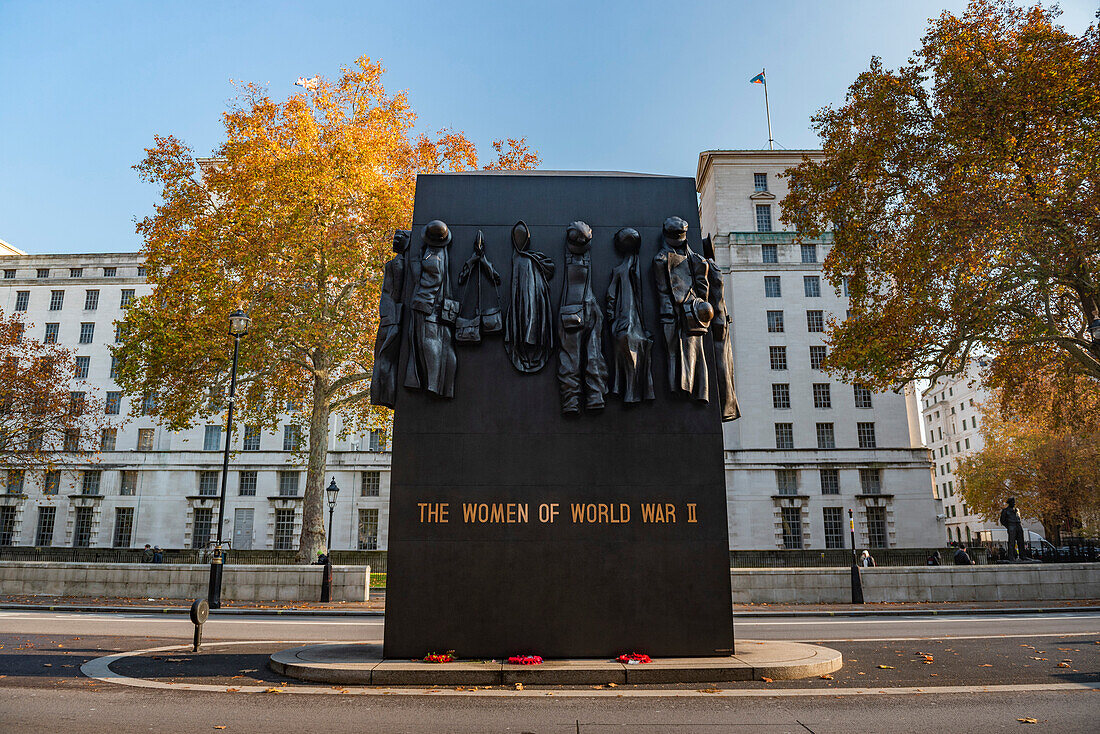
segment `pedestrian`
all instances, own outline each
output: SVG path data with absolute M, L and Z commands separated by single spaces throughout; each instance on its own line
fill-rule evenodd
M 954 556 L 954 564 L 966 566 L 975 564 L 967 552 L 967 546 L 960 544 Z
M 926 565 L 931 566 L 938 566 L 942 565 L 942 560 L 940 554 L 938 550 L 936 550 L 927 558 Z
M 860 561 L 860 565 L 864 567 L 874 567 L 877 565 L 874 559 L 871 555 L 868 550 L 864 550 L 861 555 Z
M 153 547 L 152 556 L 152 562 L 155 564 L 159 564 L 163 563 L 163 552 L 158 545 Z
M 146 564 L 153 563 L 154 559 L 154 554 L 150 544 L 145 544 L 144 548 L 141 553 L 141 562 Z

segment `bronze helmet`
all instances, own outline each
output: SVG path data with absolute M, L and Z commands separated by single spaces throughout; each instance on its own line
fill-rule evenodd
M 424 227 L 422 235 L 422 241 L 427 245 L 433 247 L 445 247 L 451 243 L 452 237 L 448 227 L 445 222 L 438 220 L 432 220 Z

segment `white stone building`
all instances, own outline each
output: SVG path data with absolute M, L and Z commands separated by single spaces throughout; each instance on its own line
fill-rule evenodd
M 984 448 L 984 441 L 980 432 L 981 419 L 980 407 L 992 397 L 977 376 L 978 364 L 965 374 L 941 377 L 922 392 L 921 399 L 926 436 L 934 461 L 934 489 L 936 497 L 942 502 L 942 515 L 945 521 L 947 542 L 968 543 L 979 538 L 1005 540 L 1003 529 L 997 521 L 987 521 L 973 513 L 959 495 L 959 480 L 956 474 L 960 460 Z M 1041 525 L 1024 520 L 1025 530 L 1042 533 Z
M 697 176 L 703 236 L 711 236 L 719 266 L 726 275 L 726 299 L 731 314 L 736 386 L 743 417 L 725 426 L 729 522 L 732 548 L 850 548 L 848 512 L 853 511 L 857 547 L 923 547 L 941 545 L 944 537 L 932 491 L 928 450 L 922 445 L 915 393 L 872 393 L 856 385 L 842 383 L 819 368 L 826 352 L 824 328 L 831 317 L 844 318 L 848 299 L 825 281 L 820 271 L 832 239 L 796 241 L 796 233 L 781 229 L 781 202 L 788 189 L 781 174 L 804 156 L 821 156 L 820 151 L 757 151 L 713 150 L 700 153 Z
M 915 395 L 869 393 L 831 378 L 815 366 L 824 348 L 823 325 L 830 315 L 844 313 L 847 300 L 821 279 L 821 263 L 829 248 L 828 238 L 799 245 L 791 232 L 780 231 L 779 203 L 786 191 L 781 172 L 798 161 L 803 151 L 706 151 L 700 155 L 698 177 L 703 234 L 712 236 L 727 283 L 726 297 L 732 317 L 737 391 L 744 417 L 725 426 L 730 549 L 850 548 L 847 511 L 853 510 L 858 547 L 915 547 L 942 544 L 944 534 L 932 492 L 928 451 L 922 447 Z M 126 300 L 149 292 L 138 253 L 28 256 L 14 250 L 0 255 L 0 309 L 24 313 L 32 336 L 55 339 L 86 360 L 87 374 L 72 389 L 99 390 L 118 413 L 118 426 L 96 463 L 63 473 L 59 482 L 48 484 L 43 472 L 32 472 L 0 498 L 0 544 L 193 547 L 213 536 L 222 457 L 222 428 L 216 424 L 172 433 L 146 415 L 125 421 L 132 397 L 121 396 L 111 377 L 110 346 Z M 285 426 L 277 433 L 238 433 L 230 466 L 224 534 L 236 548 L 296 548 L 305 467 L 295 461 Z M 377 435 L 338 440 L 332 431 L 328 472 L 342 488 L 335 513 L 333 548 L 386 548 L 390 455 Z

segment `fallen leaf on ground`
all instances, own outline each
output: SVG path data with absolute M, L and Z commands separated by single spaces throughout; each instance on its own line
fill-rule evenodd
M 272 687 L 265 690 L 266 693 L 274 693 L 278 694 L 283 692 L 281 689 Z
M 829 680 L 833 680 L 833 676 L 828 674 L 823 674 L 819 676 L 820 679 Z
M 711 694 L 718 693 L 720 689 L 714 688 L 706 688 L 704 689 L 698 689 L 698 692 Z
M 1030 724 L 1034 724 L 1038 723 L 1037 719 L 1029 717 L 1017 718 L 1018 722 Z
M 618 684 L 616 683 L 610 682 L 606 685 L 609 687 L 617 687 Z
M 769 683 L 773 682 L 773 679 L 769 677 L 763 677 L 762 675 L 761 680 L 764 682 Z
M 977 667 L 993 667 L 992 664 L 982 664 Z
M 1068 663 L 1062 662 L 1058 664 L 1058 667 L 1066 668 L 1070 667 Z
M 226 691 L 228 693 L 235 693 L 240 691 L 240 689 L 238 688 L 234 688 L 230 687 L 232 688 L 227 688 Z
M 878 665 L 878 668 L 883 669 L 897 669 L 893 666 L 885 665 Z
M 227 728 L 226 725 L 214 725 L 213 728 L 216 729 L 225 729 Z
M 515 690 L 523 690 L 525 686 L 521 683 L 517 683 L 513 686 Z

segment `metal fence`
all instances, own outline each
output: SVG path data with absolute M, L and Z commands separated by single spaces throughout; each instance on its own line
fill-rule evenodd
M 730 550 L 730 568 L 836 567 L 849 567 L 852 563 L 852 551 L 848 549 L 830 549 L 826 550 Z M 947 547 L 930 548 L 890 548 L 868 549 L 878 566 L 924 566 L 933 552 L 939 551 L 942 565 L 952 565 L 955 549 Z M 986 548 L 976 547 L 969 550 L 971 558 L 978 564 L 985 564 L 990 561 Z
M 124 548 L 13 547 L 0 548 L 0 560 L 99 563 L 142 563 L 142 549 Z M 296 565 L 296 551 L 254 550 L 229 550 L 225 562 L 229 564 L 252 565 Z M 387 552 L 383 551 L 334 550 L 331 555 L 335 565 L 370 565 L 372 573 L 387 573 Z M 195 549 L 164 549 L 161 553 L 163 563 L 194 564 L 209 562 L 209 552 Z

